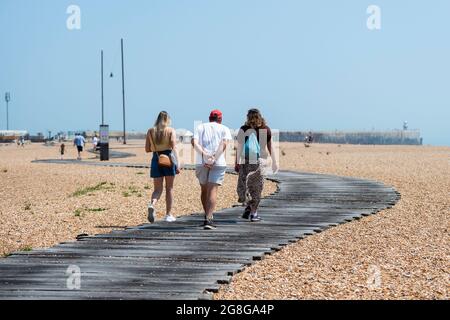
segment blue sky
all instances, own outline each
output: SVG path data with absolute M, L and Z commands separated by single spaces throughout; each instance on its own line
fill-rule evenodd
M 105 77 L 105 119 L 113 129 L 120 129 L 122 124 L 120 65 L 120 37 L 125 39 L 127 110 L 127 128 L 141 131 L 150 127 L 159 110 L 171 112 L 175 127 L 191 128 L 195 120 L 206 120 L 211 107 L 223 109 L 226 124 L 236 129 L 243 122 L 246 110 L 253 106 L 259 106 L 273 128 L 295 130 L 379 130 L 401 128 L 404 119 L 410 122 L 410 128 L 420 128 L 426 144 L 450 145 L 450 40 L 450 1 L 326 0 L 309 1 L 291 0 L 135 0 L 125 1 L 93 0 L 0 0 L 0 94 L 0 129 L 6 128 L 4 92 L 11 91 L 10 128 L 36 131 L 97 128 L 101 120 L 100 106 L 100 49 L 105 50 L 105 73 L 114 72 L 115 78 Z M 381 8 L 381 31 L 371 31 L 366 28 L 367 8 L 371 3 Z M 68 31 L 66 9 L 71 3 L 81 7 L 81 30 Z

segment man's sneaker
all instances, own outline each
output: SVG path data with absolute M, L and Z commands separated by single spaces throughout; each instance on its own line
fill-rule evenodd
M 149 204 L 148 207 L 148 220 L 150 223 L 154 223 L 156 218 L 156 215 L 154 206 L 151 204 Z
M 204 229 L 207 230 L 215 230 L 217 227 L 213 224 L 212 220 L 205 220 L 204 225 Z
M 253 215 L 251 215 L 250 220 L 252 222 L 260 222 L 262 220 L 257 213 Z
M 250 217 L 251 210 L 250 206 L 247 206 L 245 210 L 243 216 L 242 214 L 242 218 L 248 220 Z
M 166 215 L 165 220 L 167 222 L 175 222 L 177 219 L 172 215 Z

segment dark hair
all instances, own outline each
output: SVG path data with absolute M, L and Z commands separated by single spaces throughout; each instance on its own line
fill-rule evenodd
M 265 127 L 266 126 L 266 122 L 261 113 L 258 109 L 254 108 L 253 108 L 248 111 L 246 125 L 254 129 L 259 128 Z
M 222 117 L 218 116 L 219 115 L 214 115 L 214 116 L 209 118 L 209 121 L 212 122 L 220 122 L 222 121 Z

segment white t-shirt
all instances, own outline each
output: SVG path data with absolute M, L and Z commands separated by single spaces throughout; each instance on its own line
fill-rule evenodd
M 232 140 L 231 132 L 230 132 L 229 128 L 221 124 L 214 122 L 210 122 L 208 123 L 204 123 L 198 126 L 195 130 L 194 135 L 194 139 L 198 141 L 199 145 L 203 147 L 203 149 L 209 153 L 213 154 L 218 150 L 219 146 L 222 141 L 228 141 Z M 216 161 L 215 166 L 226 166 L 225 153 L 222 153 Z M 203 158 L 201 154 L 197 151 L 196 164 L 201 166 L 203 163 Z

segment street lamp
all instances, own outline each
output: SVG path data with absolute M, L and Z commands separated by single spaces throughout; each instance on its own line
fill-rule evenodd
M 9 130 L 9 103 L 11 99 L 10 93 L 8 92 L 6 92 L 5 95 L 6 107 L 7 123 L 7 130 Z
M 122 37 L 121 42 L 121 61 L 122 81 L 122 97 L 123 117 L 123 144 L 127 144 L 126 137 L 126 110 L 125 106 L 126 102 L 125 97 L 125 81 L 124 54 L 124 41 Z M 112 71 L 110 74 L 110 78 L 114 78 L 114 74 Z
M 100 136 L 99 147 L 100 145 L 100 161 L 109 161 L 109 126 L 105 125 L 104 118 L 104 54 L 102 49 L 101 51 L 101 117 L 102 119 L 99 132 Z
M 103 50 L 101 50 L 101 114 L 102 120 L 101 124 L 104 125 L 104 57 Z
M 124 42 L 122 38 L 121 41 L 121 46 L 122 74 L 122 92 L 123 112 L 123 144 L 126 144 L 126 128 L 125 109 L 125 89 L 124 70 Z

